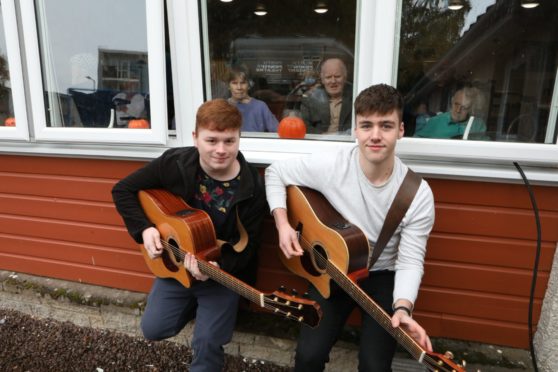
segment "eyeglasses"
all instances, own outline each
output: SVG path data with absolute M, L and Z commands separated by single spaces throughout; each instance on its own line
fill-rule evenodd
M 457 102 L 453 102 L 452 104 L 453 108 L 457 111 L 462 111 L 460 110 L 468 111 L 471 109 L 471 105 L 462 105 L 461 103 Z

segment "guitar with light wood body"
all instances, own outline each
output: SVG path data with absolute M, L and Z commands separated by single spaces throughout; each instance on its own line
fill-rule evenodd
M 287 212 L 290 225 L 297 231 L 300 244 L 305 254 L 287 259 L 282 252 L 278 252 L 282 261 L 288 269 L 312 283 L 324 298 L 329 298 L 331 279 L 352 298 L 355 302 L 381 326 L 418 361 L 431 371 L 465 371 L 462 366 L 458 365 L 451 360 L 451 352 L 443 355 L 427 351 L 423 348 L 405 331 L 401 327 L 393 328 L 391 324 L 391 316 L 386 312 L 358 286 L 357 282 L 368 276 L 369 243 L 364 233 L 356 226 L 347 221 L 336 211 L 322 194 L 309 188 L 291 185 L 287 189 Z
M 229 244 L 217 240 L 212 222 L 208 214 L 204 211 L 190 207 L 184 200 L 165 190 L 160 189 L 140 190 L 138 197 L 141 205 L 148 218 L 156 227 L 160 233 L 163 246 L 163 252 L 161 256 L 154 259 L 150 258 L 144 246 L 140 246 L 146 262 L 153 274 L 162 278 L 174 278 L 186 287 L 193 285 L 195 280 L 184 267 L 184 260 L 186 252 L 195 255 L 201 272 L 213 280 L 223 285 L 265 309 L 292 320 L 306 324 L 311 327 L 317 326 L 321 318 L 321 311 L 317 302 L 288 295 L 279 291 L 271 293 L 263 293 L 210 263 L 209 261 L 218 256 L 222 244 Z M 238 250 L 244 249 L 243 243 L 233 249 Z M 246 233 L 241 227 L 241 235 Z

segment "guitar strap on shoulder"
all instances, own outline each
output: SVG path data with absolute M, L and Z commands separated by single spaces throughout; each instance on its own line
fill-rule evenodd
M 421 183 L 422 178 L 410 169 L 408 170 L 405 177 L 389 209 L 377 241 L 373 249 L 373 252 L 369 262 L 368 268 L 370 269 L 375 263 L 405 215 L 417 192 Z
M 240 235 L 240 239 L 236 244 L 232 245 L 233 249 L 238 253 L 242 252 L 246 246 L 248 242 L 248 236 L 247 232 L 241 222 L 240 219 L 238 211 L 238 207 L 237 206 L 236 213 L 236 222 Z M 220 247 L 224 245 L 225 244 L 231 244 L 226 241 L 221 240 L 217 239 L 218 246 Z

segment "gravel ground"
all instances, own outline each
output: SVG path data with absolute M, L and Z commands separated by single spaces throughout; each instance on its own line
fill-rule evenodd
M 156 372 L 187 371 L 191 358 L 191 350 L 185 346 L 165 341 L 151 342 L 139 337 L 133 337 L 108 330 L 79 327 L 69 322 L 61 322 L 51 319 L 41 320 L 13 310 L 0 309 L 0 371 L 27 371 L 31 372 L 52 371 L 87 371 L 98 372 L 121 371 L 145 371 Z M 249 360 L 226 355 L 225 371 L 245 371 L 286 372 L 291 369 L 255 360 Z

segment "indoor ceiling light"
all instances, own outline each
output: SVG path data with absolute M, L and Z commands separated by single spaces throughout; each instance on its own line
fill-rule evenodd
M 219 1 L 226 3 L 231 2 L 234 0 L 221 0 Z
M 267 14 L 267 10 L 264 4 L 260 3 L 257 3 L 254 12 L 254 14 L 258 16 L 264 16 Z
M 327 12 L 328 10 L 327 3 L 324 1 L 317 1 L 314 8 L 314 11 L 319 14 L 323 14 Z
M 521 2 L 521 6 L 524 8 L 530 9 L 539 6 L 539 1 L 533 0 L 522 0 Z
M 464 5 L 462 1 L 463 0 L 448 0 L 448 9 L 453 10 L 458 10 L 462 9 Z

